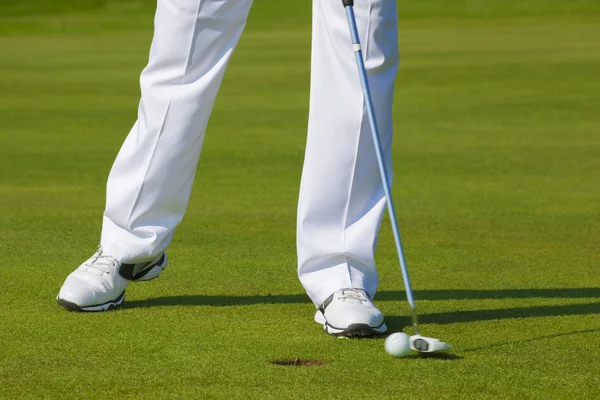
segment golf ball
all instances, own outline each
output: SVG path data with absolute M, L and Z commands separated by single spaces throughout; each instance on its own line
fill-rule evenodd
M 397 332 L 390 335 L 386 338 L 385 343 L 385 349 L 387 353 L 394 357 L 402 357 L 407 355 L 410 351 L 410 337 L 406 334 L 401 332 Z

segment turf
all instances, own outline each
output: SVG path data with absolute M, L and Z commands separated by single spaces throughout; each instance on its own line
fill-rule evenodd
M 247 30 L 232 61 L 212 117 L 189 210 L 169 250 L 171 265 L 158 280 L 130 286 L 122 310 L 100 314 L 67 313 L 53 300 L 66 275 L 96 249 L 107 172 L 135 116 L 138 99 L 138 75 L 147 58 L 152 22 L 150 12 L 136 3 L 57 15 L 21 13 L 0 17 L 0 331 L 0 398 L 432 398 L 531 399 L 600 397 L 600 174 L 600 7 L 597 2 L 524 2 L 529 8 L 490 6 L 447 9 L 449 2 L 429 1 L 431 8 L 401 3 L 402 66 L 397 85 L 394 191 L 424 332 L 456 346 L 450 357 L 393 359 L 383 352 L 383 340 L 336 340 L 324 334 L 312 320 L 313 310 L 295 274 L 295 215 L 308 106 L 310 4 L 257 2 Z M 382 283 L 376 302 L 386 315 L 390 329 L 408 331 L 409 319 L 388 222 L 384 223 L 377 256 Z M 289 367 L 269 363 L 289 360 Z M 302 360 L 316 361 L 303 367 Z

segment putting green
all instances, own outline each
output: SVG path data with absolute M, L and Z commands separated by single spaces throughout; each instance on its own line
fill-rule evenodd
M 600 81 L 600 4 L 582 1 L 463 2 L 462 7 L 431 1 L 400 3 L 402 65 L 397 84 L 394 193 L 424 333 L 455 345 L 450 357 L 393 359 L 384 352 L 382 340 L 338 340 L 324 334 L 312 320 L 314 309 L 303 292 L 295 273 L 295 213 L 307 119 L 310 37 L 310 3 L 258 2 L 228 71 L 210 123 L 189 210 L 169 250 L 170 266 L 157 281 L 130 285 L 121 310 L 99 314 L 67 313 L 53 300 L 67 274 L 94 251 L 98 241 L 107 172 L 135 117 L 139 92 L 137 78 L 147 58 L 152 26 L 151 11 L 135 2 L 61 14 L 32 14 L 38 2 L 25 1 L 20 9 L 0 9 L 0 398 L 371 398 L 591 399 L 600 397 Z M 386 313 L 389 330 L 409 332 L 409 318 L 388 221 L 384 222 L 377 256 L 382 284 L 375 303 Z

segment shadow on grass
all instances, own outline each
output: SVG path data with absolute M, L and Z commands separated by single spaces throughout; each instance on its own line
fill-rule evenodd
M 502 319 L 574 315 L 600 314 L 600 303 L 582 304 L 558 305 L 461 311 L 427 314 L 420 315 L 420 323 L 426 323 L 445 324 Z M 311 302 L 305 294 L 291 294 L 287 295 L 224 296 L 195 295 L 160 297 L 143 300 L 137 300 L 126 302 L 122 305 L 122 309 L 170 306 L 239 306 L 261 304 L 307 304 Z M 519 298 L 600 298 L 600 288 L 570 288 L 568 289 L 519 289 L 497 290 L 438 290 L 416 291 L 414 296 L 419 300 L 489 299 Z M 410 318 L 406 316 L 387 316 L 386 321 L 391 330 L 397 330 L 410 324 Z M 404 300 L 404 292 L 398 291 L 384 291 L 377 294 L 377 301 Z
M 419 359 L 440 360 L 446 361 L 451 360 L 460 360 L 465 357 L 451 353 L 418 353 L 416 354 L 412 354 L 408 356 L 402 357 L 405 359 Z
M 472 352 L 476 351 L 496 348 L 510 345 L 521 344 L 543 340 L 550 339 L 567 336 L 571 336 L 581 334 L 589 333 L 600 332 L 600 329 L 589 329 L 587 330 L 581 330 L 563 333 L 547 335 L 526 339 L 493 344 L 492 345 L 476 347 L 463 350 L 463 352 Z
M 480 290 L 447 289 L 437 290 L 416 290 L 414 294 L 417 300 L 457 300 L 480 299 L 530 298 L 591 298 L 595 297 L 600 298 L 600 288 L 559 288 L 531 289 L 514 289 Z M 404 291 L 383 291 L 377 293 L 376 301 L 405 300 L 406 298 Z
M 559 288 L 555 289 L 515 289 L 493 290 L 415 290 L 415 299 L 420 300 L 450 300 L 483 299 L 528 298 L 600 298 L 600 288 Z M 123 308 L 130 308 L 164 306 L 196 305 L 201 306 L 238 306 L 260 304 L 271 304 L 310 303 L 309 298 L 304 294 L 289 294 L 285 295 L 224 296 L 214 295 L 187 295 L 162 297 L 131 301 L 123 304 Z M 379 291 L 376 296 L 376 301 L 401 301 L 406 299 L 404 291 Z
M 460 311 L 442 313 L 424 314 L 419 316 L 420 323 L 446 324 L 503 319 L 557 316 L 600 314 L 600 303 L 593 303 L 589 304 L 576 304 L 556 306 L 540 306 L 516 308 L 495 309 Z M 404 327 L 409 326 L 411 323 L 409 316 L 386 316 L 386 323 L 391 330 L 400 330 Z
M 144 300 L 125 301 L 120 308 L 134 308 L 145 307 L 168 306 L 238 306 L 262 304 L 288 304 L 311 303 L 306 294 L 291 294 L 289 295 L 265 295 L 243 296 L 196 295 L 191 295 L 173 296 L 152 298 Z

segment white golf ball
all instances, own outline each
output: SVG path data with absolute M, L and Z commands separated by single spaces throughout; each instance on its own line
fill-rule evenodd
M 385 341 L 385 349 L 387 353 L 394 357 L 402 357 L 407 355 L 410 351 L 410 337 L 406 334 L 401 332 L 397 332 L 389 335 Z

